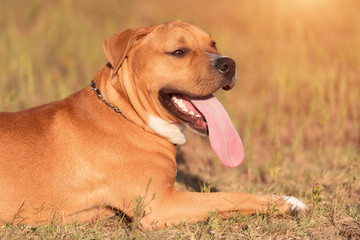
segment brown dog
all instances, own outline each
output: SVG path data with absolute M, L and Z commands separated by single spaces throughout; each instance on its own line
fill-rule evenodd
M 175 144 L 185 144 L 184 125 L 202 135 L 209 135 L 211 145 L 224 165 L 231 167 L 239 165 L 243 157 L 243 149 L 241 141 L 222 106 L 211 94 L 220 88 L 231 89 L 235 83 L 235 62 L 230 58 L 221 56 L 216 50 L 215 43 L 207 33 L 195 26 L 179 21 L 154 26 L 130 29 L 115 35 L 104 42 L 104 47 L 109 63 L 98 73 L 90 86 L 60 101 L 14 113 L 0 113 L 0 218 L 3 223 L 22 222 L 32 224 L 54 221 L 61 223 L 69 223 L 73 221 L 87 222 L 97 217 L 106 217 L 120 210 L 133 218 L 137 198 L 146 196 L 144 202 L 149 203 L 140 224 L 145 227 L 158 228 L 182 221 L 194 222 L 205 219 L 212 210 L 224 215 L 234 211 L 246 214 L 266 212 L 274 203 L 279 213 L 306 208 L 302 202 L 293 197 L 267 196 L 228 192 L 206 193 L 180 192 L 173 188 L 176 175 Z

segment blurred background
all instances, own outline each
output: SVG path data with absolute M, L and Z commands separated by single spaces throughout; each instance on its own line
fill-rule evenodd
M 177 19 L 181 19 L 202 27 L 216 40 L 219 51 L 235 59 L 237 63 L 238 85 L 230 92 L 221 91 L 216 94 L 226 108 L 242 138 L 245 146 L 245 161 L 240 167 L 233 169 L 222 167 L 205 139 L 188 132 L 188 144 L 178 149 L 179 173 L 179 188 L 198 189 L 202 182 L 212 183 L 219 190 L 232 190 L 262 193 L 273 192 L 284 193 L 310 199 L 311 189 L 315 184 L 321 184 L 328 193 L 328 201 L 338 190 L 339 186 L 347 191 L 349 201 L 358 201 L 360 194 L 359 180 L 360 126 L 360 0 L 275 0 L 271 1 L 217 0 L 184 1 L 162 0 L 157 1 L 139 0 L 100 1 L 84 0 L 71 1 L 13 0 L 0 0 L 0 111 L 16 111 L 62 98 L 88 85 L 95 75 L 107 62 L 102 47 L 103 41 L 113 34 L 131 27 L 157 24 Z

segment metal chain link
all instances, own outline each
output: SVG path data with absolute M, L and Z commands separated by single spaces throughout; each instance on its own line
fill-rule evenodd
M 121 114 L 122 116 L 126 118 L 123 114 L 118 108 L 113 106 L 105 100 L 101 94 L 100 90 L 97 88 L 96 87 L 94 80 L 91 81 L 91 86 L 94 91 L 97 95 L 106 105 L 112 109 L 117 113 Z

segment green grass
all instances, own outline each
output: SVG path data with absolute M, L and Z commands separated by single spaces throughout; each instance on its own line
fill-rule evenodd
M 190 191 L 201 190 L 238 191 L 267 194 L 293 195 L 305 201 L 309 206 L 309 210 L 295 218 L 288 216 L 280 217 L 270 213 L 264 216 L 247 216 L 235 215 L 228 219 L 222 219 L 214 213 L 209 213 L 209 220 L 190 225 L 185 223 L 169 228 L 153 232 L 141 231 L 135 223 L 122 216 L 90 224 L 48 225 L 43 226 L 9 225 L 0 228 L 0 237 L 6 239 L 222 239 L 360 239 L 360 231 L 360 26 L 359 1 L 314 0 L 236 1 L 183 1 L 179 3 L 164 0 L 153 2 L 143 0 L 129 1 L 40 1 L 0 0 L 0 111 L 14 111 L 60 99 L 88 85 L 95 74 L 106 62 L 101 43 L 111 35 L 130 27 L 155 24 L 175 19 L 182 19 L 200 26 L 210 33 L 216 41 L 220 51 L 236 60 L 238 69 L 238 85 L 231 91 L 217 94 L 229 113 L 244 142 L 246 158 L 240 167 L 233 169 L 224 168 L 217 160 L 206 139 L 188 133 L 188 144 L 178 149 L 178 166 L 179 176 L 175 187 Z

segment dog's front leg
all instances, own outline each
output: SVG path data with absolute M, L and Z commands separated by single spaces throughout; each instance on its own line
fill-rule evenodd
M 208 216 L 209 212 L 216 212 L 220 215 L 226 217 L 233 212 L 238 212 L 247 215 L 257 213 L 265 213 L 271 209 L 276 211 L 276 213 L 283 214 L 289 211 L 294 211 L 306 209 L 306 205 L 299 200 L 293 197 L 285 197 L 270 195 L 258 195 L 243 193 L 226 192 L 210 193 L 205 193 L 183 192 L 173 190 L 168 192 L 168 193 L 158 197 L 151 206 L 150 212 L 140 221 L 144 228 L 160 228 L 185 221 L 190 223 L 206 219 Z

